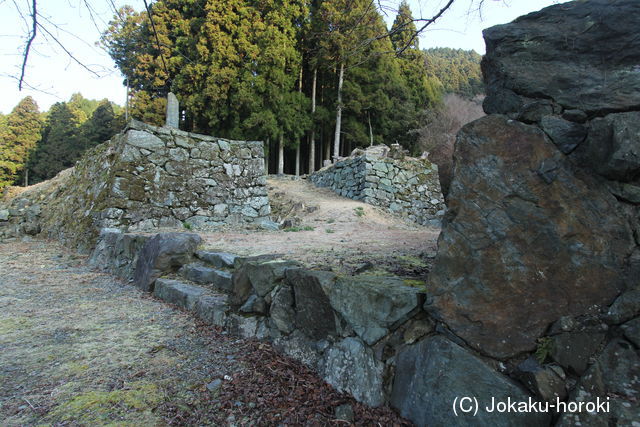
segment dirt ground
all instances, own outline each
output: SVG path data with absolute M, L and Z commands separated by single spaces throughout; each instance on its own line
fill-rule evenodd
M 305 367 L 274 352 L 269 345 L 249 340 L 240 340 L 197 322 L 195 318 L 107 275 L 91 271 L 85 264 L 85 259 L 52 242 L 34 241 L 0 243 L 0 426 L 50 425 L 70 426 L 87 425 L 150 426 L 173 425 L 346 425 L 334 419 L 334 407 L 347 403 L 352 404 L 357 425 L 403 425 L 403 421 L 389 410 L 367 408 L 334 391 Z
M 268 181 L 269 196 L 272 208 L 272 216 L 277 220 L 289 219 L 292 225 L 280 231 L 230 230 L 202 234 L 208 248 L 244 255 L 271 253 L 281 254 L 286 258 L 298 260 L 311 267 L 325 268 L 350 273 L 370 263 L 377 269 L 396 274 L 425 279 L 435 252 L 440 228 L 426 227 L 413 224 L 374 206 L 339 196 L 329 189 L 316 187 L 306 180 L 271 176 Z

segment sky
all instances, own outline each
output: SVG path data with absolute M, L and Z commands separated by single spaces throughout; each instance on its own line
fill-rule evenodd
M 39 0 L 38 5 L 40 20 L 50 33 L 39 30 L 31 51 L 25 73 L 25 87 L 18 91 L 18 79 L 21 73 L 22 57 L 27 40 L 30 26 L 29 18 L 31 0 L 0 0 L 0 113 L 8 114 L 21 99 L 28 95 L 34 98 L 43 112 L 56 102 L 67 101 L 73 93 L 80 92 L 86 99 L 108 99 L 123 106 L 126 94 L 123 78 L 106 52 L 95 45 L 114 12 L 112 4 L 117 7 L 128 4 L 141 11 L 144 7 L 143 0 Z M 442 47 L 472 49 L 483 55 L 484 49 L 482 29 L 509 22 L 519 16 L 565 0 L 484 0 L 481 14 L 477 10 L 478 0 L 456 0 L 453 7 L 438 21 L 421 35 L 420 44 L 421 48 Z M 414 16 L 426 18 L 431 16 L 445 4 L 447 0 L 409 0 Z M 385 9 L 387 22 L 391 26 L 399 0 L 380 0 Z M 78 64 L 57 44 L 57 40 L 92 72 L 87 70 Z M 91 8 L 91 13 L 87 8 L 87 3 Z

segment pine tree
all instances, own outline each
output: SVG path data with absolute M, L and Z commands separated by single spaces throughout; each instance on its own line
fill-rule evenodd
M 40 138 L 40 134 L 42 126 L 41 116 L 37 105 L 31 97 L 27 96 L 18 103 L 18 104 L 6 118 L 6 127 L 0 140 L 0 187 L 13 184 L 23 170 L 31 152 Z
M 74 165 L 75 161 L 79 158 L 82 148 L 79 125 L 76 116 L 65 102 L 54 104 L 49 111 L 41 139 L 29 161 L 29 169 L 35 183 L 52 178 L 59 172 Z
M 419 43 L 416 27 L 413 18 L 411 10 L 406 0 L 402 0 L 396 17 L 390 31 L 390 38 L 396 52 L 400 53 L 408 49 L 412 49 L 417 50 Z

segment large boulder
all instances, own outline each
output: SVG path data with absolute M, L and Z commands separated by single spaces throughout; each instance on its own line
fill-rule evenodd
M 171 233 L 160 233 L 147 240 L 142 248 L 138 257 L 133 279 L 135 285 L 141 289 L 148 292 L 153 291 L 153 286 L 157 278 L 170 271 L 176 270 L 183 265 L 189 263 L 193 258 L 194 253 L 202 241 L 199 235 L 193 233 L 189 233 L 169 232 Z
M 432 336 L 402 351 L 397 357 L 396 372 L 391 395 L 391 405 L 399 410 L 400 414 L 420 426 L 467 426 L 471 425 L 504 426 L 539 426 L 548 425 L 551 416 L 547 413 L 507 413 L 490 410 L 495 406 L 495 402 L 537 402 L 534 398 L 508 378 L 493 369 L 468 351 L 441 336 Z M 474 402 L 477 406 L 477 412 L 465 412 Z M 455 405 L 459 402 L 463 408 Z M 459 401 L 466 398 L 470 400 Z
M 428 287 L 426 309 L 443 321 L 458 335 L 474 348 L 493 357 L 506 358 L 535 348 L 537 339 L 553 321 L 564 315 L 583 315 L 594 307 L 609 305 L 624 288 L 626 261 L 634 245 L 632 234 L 615 198 L 600 184 L 581 171 L 574 171 L 554 145 L 539 128 L 510 120 L 506 116 L 493 115 L 478 120 L 464 127 L 458 135 L 455 156 L 454 175 L 448 198 L 449 210 L 439 241 L 439 249 Z
M 492 27 L 483 32 L 487 49 L 482 65 L 487 91 L 485 109 L 487 113 L 501 113 L 535 121 L 539 115 L 561 108 L 568 110 L 579 110 L 590 116 L 611 112 L 634 110 L 640 109 L 640 69 L 640 45 L 637 41 L 637 32 L 640 25 L 640 3 L 636 0 L 590 0 L 586 1 L 576 1 L 555 5 L 519 18 L 511 23 Z M 572 112 L 572 118 L 581 116 Z

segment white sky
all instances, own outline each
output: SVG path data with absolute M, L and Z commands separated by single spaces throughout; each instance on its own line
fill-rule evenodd
M 30 26 L 28 13 L 31 0 L 0 0 L 0 112 L 6 114 L 25 96 L 30 95 L 37 101 L 41 111 L 46 111 L 53 103 L 68 100 L 73 92 L 80 92 L 85 98 L 96 99 L 106 98 L 120 105 L 124 105 L 125 95 L 122 77 L 107 54 L 94 45 L 114 13 L 109 0 L 38 0 L 38 12 L 45 17 L 39 19 L 47 25 L 45 18 L 59 25 L 59 30 L 53 32 L 51 24 L 47 26 L 54 36 L 83 63 L 96 72 L 99 76 L 90 73 L 70 59 L 51 37 L 40 30 L 33 45 L 26 72 L 26 83 L 37 90 L 26 87 L 20 92 L 18 86 L 22 56 Z M 456 0 L 453 9 L 448 11 L 438 22 L 421 36 L 420 44 L 421 48 L 434 47 L 449 47 L 475 50 L 479 53 L 484 54 L 484 44 L 481 33 L 482 29 L 495 25 L 509 22 L 519 16 L 565 0 L 485 0 L 481 15 L 471 5 L 479 0 Z M 414 17 L 431 17 L 447 0 L 409 0 Z M 116 6 L 130 4 L 137 10 L 143 10 L 143 0 L 113 0 Z M 95 24 L 85 6 L 86 1 L 94 10 Z M 394 7 L 400 0 L 384 0 L 384 4 Z M 386 19 L 390 26 L 396 14 L 390 11 Z M 25 20 L 16 12 L 16 3 L 22 10 Z

